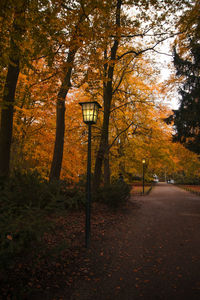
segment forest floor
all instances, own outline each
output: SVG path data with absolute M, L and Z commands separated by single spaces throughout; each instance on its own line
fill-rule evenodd
M 92 226 L 91 239 L 91 246 L 89 250 L 85 248 L 85 211 L 72 211 L 64 212 L 61 217 L 52 215 L 50 218 L 54 218 L 56 225 L 53 231 L 44 235 L 45 242 L 46 246 L 39 249 L 33 249 L 33 253 L 28 254 L 26 253 L 19 258 L 15 264 L 14 268 L 8 268 L 6 272 L 0 274 L 0 299 L 4 300 L 43 299 L 71 299 L 67 297 L 57 297 L 60 293 L 60 289 L 66 288 L 70 291 L 73 287 L 74 283 L 82 275 L 86 280 L 90 280 L 92 274 L 88 273 L 86 266 L 80 268 L 80 263 L 84 261 L 86 265 L 89 260 L 88 254 L 92 253 L 96 242 L 99 244 L 108 228 L 115 230 L 115 226 L 123 223 L 132 210 L 138 208 L 137 204 L 129 202 L 121 210 L 114 210 L 100 203 L 94 203 L 92 207 L 91 222 Z M 99 248 L 95 255 L 103 256 L 104 250 Z M 141 191 L 134 189 L 134 194 Z
M 112 210 L 103 205 L 94 203 L 92 208 L 91 221 L 91 241 L 89 249 L 85 249 L 85 215 L 83 211 L 66 213 L 56 218 L 57 225 L 55 230 L 44 237 L 49 250 L 53 249 L 63 242 L 62 249 L 58 249 L 54 252 L 49 251 L 49 256 L 43 254 L 41 248 L 35 257 L 28 255 L 17 263 L 13 272 L 0 276 L 3 283 L 0 292 L 2 299 L 52 300 L 122 300 L 143 299 L 147 300 L 190 299 L 195 300 L 200 299 L 200 254 L 199 250 L 200 244 L 199 237 L 200 215 L 200 197 L 187 192 L 172 185 L 158 184 L 149 195 L 140 196 L 133 193 L 131 199 L 123 209 L 117 210 Z

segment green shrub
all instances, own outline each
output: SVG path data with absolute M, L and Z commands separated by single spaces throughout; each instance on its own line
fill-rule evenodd
M 59 208 L 70 210 L 75 210 L 82 209 L 85 205 L 85 189 L 83 190 L 75 186 L 76 187 L 61 188 L 60 192 L 59 193 L 55 198 L 53 202 L 56 206 L 57 209 L 61 209 Z
M 85 205 L 86 199 L 85 192 L 84 192 L 80 190 L 75 190 L 74 188 L 72 192 L 71 190 L 71 195 L 65 198 L 65 208 L 68 209 L 82 209 Z
M 61 181 L 57 181 L 50 183 L 42 179 L 40 175 L 36 172 L 21 173 L 16 171 L 10 179 L 0 185 L 0 264 L 4 264 L 4 262 L 12 261 L 12 258 L 25 251 L 29 251 L 34 243 L 42 242 L 42 236 L 47 230 L 52 229 L 53 223 L 49 221 L 48 215 L 52 213 L 56 214 L 62 212 L 66 209 L 78 209 L 83 207 L 85 203 L 85 193 L 76 187 L 71 188 L 67 182 Z
M 42 247 L 44 233 L 53 228 L 53 221 L 50 221 L 49 214 L 59 214 L 67 209 L 77 209 L 82 208 L 85 204 L 85 191 L 64 181 L 55 181 L 50 183 L 42 179 L 40 175 L 36 172 L 31 172 L 23 173 L 16 171 L 9 180 L 0 184 L 0 266 L 5 266 L 8 262 L 12 262 L 14 258 L 22 253 L 31 251 L 36 248 L 35 245 L 39 243 Z
M 1 185 L 0 192 L 0 265 L 4 266 L 12 262 L 14 258 L 22 252 L 28 251 L 34 244 L 40 241 L 43 233 L 53 226 L 46 219 L 48 212 L 47 208 L 50 195 L 47 187 L 47 183 L 40 181 L 41 179 L 35 174 L 23 174 L 15 173 L 15 175 L 8 181 Z
M 125 204 L 129 198 L 130 196 L 130 186 L 124 182 L 119 180 L 114 182 L 108 186 L 102 188 L 101 187 L 97 194 L 96 192 L 95 200 L 106 204 L 107 205 L 112 208 L 118 208 Z
M 82 209 L 85 205 L 85 186 L 84 189 L 81 183 L 81 185 L 78 183 L 74 185 L 75 184 L 70 183 L 70 184 L 65 181 L 59 181 L 57 182 L 53 182 L 50 187 L 51 189 L 51 194 L 53 198 L 52 204 L 54 205 L 54 208 L 59 209 L 75 210 Z
M 174 178 L 176 184 L 180 184 L 195 185 L 199 185 L 200 183 L 200 179 L 199 177 L 190 175 L 191 176 L 180 175 L 182 174 L 177 174 Z

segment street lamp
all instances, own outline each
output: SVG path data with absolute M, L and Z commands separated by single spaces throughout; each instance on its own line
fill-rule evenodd
M 98 115 L 98 111 L 101 107 L 98 102 L 94 101 L 95 102 L 80 102 L 79 104 L 82 106 L 83 122 L 87 124 L 88 126 L 88 151 L 87 170 L 87 174 L 86 195 L 86 216 L 85 235 L 85 242 L 86 248 L 88 248 L 90 240 L 90 223 L 91 203 L 91 125 L 96 123 L 97 121 Z
M 144 159 L 142 159 L 143 171 L 143 196 L 144 194 L 144 173 L 146 160 Z

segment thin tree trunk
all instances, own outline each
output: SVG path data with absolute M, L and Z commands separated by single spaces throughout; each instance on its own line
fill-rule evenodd
M 53 157 L 51 167 L 49 179 L 50 183 L 54 180 L 59 180 L 61 171 L 63 155 L 64 144 L 65 122 L 65 99 L 69 90 L 71 86 L 71 77 L 75 56 L 77 51 L 80 46 L 76 45 L 76 39 L 80 34 L 79 27 L 82 23 L 86 17 L 85 11 L 84 10 L 82 5 L 79 20 L 75 28 L 74 34 L 72 36 L 70 44 L 73 46 L 69 50 L 67 59 L 66 70 L 66 74 L 63 81 L 59 93 L 58 91 L 56 110 L 56 135 L 55 140 Z
M 103 125 L 100 143 L 99 148 L 96 159 L 95 164 L 94 178 L 93 185 L 94 190 L 97 190 L 99 187 L 101 182 L 102 166 L 104 159 L 105 154 L 107 146 L 108 146 L 108 137 L 109 119 L 110 109 L 105 110 L 105 107 L 104 110 L 104 116 Z
M 124 156 L 124 151 L 123 146 L 125 143 L 124 139 L 122 138 L 124 137 L 121 137 L 121 141 L 119 145 L 118 151 L 119 155 L 120 158 L 123 158 Z M 125 166 L 124 161 L 121 161 L 120 159 L 119 167 L 119 173 L 123 174 L 124 176 L 125 172 Z
M 104 184 L 108 186 L 109 184 L 110 186 L 110 171 L 109 156 L 109 151 L 106 151 L 106 153 L 104 159 Z
M 99 148 L 96 159 L 95 166 L 93 185 L 94 191 L 97 191 L 100 185 L 101 181 L 102 170 L 102 166 L 105 155 L 108 148 L 109 132 L 109 127 L 110 111 L 113 93 L 113 79 L 115 63 L 119 42 L 119 33 L 117 32 L 112 48 L 111 47 L 110 61 L 109 68 L 107 62 L 104 66 L 104 75 L 106 79 L 106 82 L 104 82 L 104 91 L 103 89 L 104 97 L 104 115 L 103 124 L 100 142 Z M 120 26 L 120 13 L 122 2 L 121 0 L 117 0 L 116 17 L 116 23 L 118 29 Z M 106 180 L 103 185 L 109 184 L 110 180 L 110 173 L 107 173 Z M 107 51 L 105 51 L 104 56 L 106 59 L 107 55 Z
M 61 169 L 63 156 L 64 141 L 65 125 L 65 99 L 69 90 L 71 86 L 71 82 L 70 82 L 73 65 L 74 60 L 77 49 L 74 49 L 69 51 L 67 61 L 67 65 L 66 74 L 63 81 L 57 97 L 56 112 L 56 134 L 54 148 L 53 160 L 52 161 L 49 180 L 50 180 L 50 182 L 54 180 L 59 180 L 60 178 Z

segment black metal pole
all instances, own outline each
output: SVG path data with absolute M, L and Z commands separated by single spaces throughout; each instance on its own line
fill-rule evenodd
M 91 124 L 88 124 L 88 152 L 87 171 L 87 177 L 86 196 L 86 217 L 85 236 L 85 245 L 87 249 L 89 247 L 90 239 L 90 223 L 91 205 Z
M 144 194 L 144 162 L 143 164 L 143 196 Z

